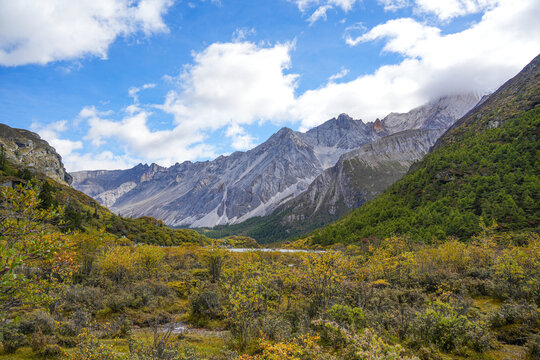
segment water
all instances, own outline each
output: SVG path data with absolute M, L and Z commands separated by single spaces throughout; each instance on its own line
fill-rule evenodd
M 173 323 L 169 323 L 164 325 L 159 328 L 163 332 L 169 332 L 169 331 L 173 334 L 182 334 L 186 333 L 188 329 L 187 324 L 186 324 L 182 322 L 177 322 Z
M 295 249 L 273 248 L 226 248 L 225 250 L 232 252 L 244 253 L 247 252 L 270 252 L 291 253 L 323 253 L 326 251 L 320 250 L 307 250 Z

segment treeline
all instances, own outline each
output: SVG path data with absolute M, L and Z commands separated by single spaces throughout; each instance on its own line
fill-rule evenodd
M 63 216 L 58 226 L 63 232 L 75 231 L 90 232 L 103 229 L 111 234 L 121 237 L 125 237 L 133 242 L 166 246 L 178 245 L 184 243 L 191 243 L 204 244 L 209 243 L 209 238 L 193 230 L 169 228 L 161 221 L 151 217 L 127 218 L 115 215 L 88 196 L 68 186 L 57 183 L 41 174 L 16 165 L 7 160 L 4 153 L 0 151 L 0 183 L 6 182 L 6 186 L 22 186 L 26 188 L 34 188 L 38 191 L 39 209 L 49 209 L 61 207 Z

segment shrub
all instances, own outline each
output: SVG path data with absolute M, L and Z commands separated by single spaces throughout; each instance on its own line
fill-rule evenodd
M 462 349 L 468 347 L 472 348 L 477 351 L 483 351 L 489 348 L 491 340 L 486 324 L 472 321 L 465 315 L 459 315 L 455 308 L 448 303 L 437 301 L 432 306 L 418 315 L 414 321 L 413 337 L 416 342 L 427 344 L 432 344 L 441 350 L 447 352 Z
M 51 358 L 60 356 L 63 352 L 62 348 L 57 345 L 54 337 L 50 335 L 46 335 L 42 333 L 40 329 L 30 338 L 30 345 L 33 351 L 37 353 L 40 356 L 47 358 Z
M 405 350 L 399 345 L 392 345 L 385 342 L 370 329 L 365 329 L 357 333 L 353 333 L 333 322 L 329 322 L 318 320 L 312 323 L 313 328 L 319 332 L 322 343 L 333 348 L 346 359 L 412 359 L 406 356 Z
M 134 259 L 129 248 L 119 246 L 111 248 L 101 256 L 101 257 L 98 261 L 98 266 L 102 276 L 107 278 L 116 283 L 121 283 L 129 280 L 134 277 L 135 271 Z
M 55 344 L 47 344 L 43 349 L 38 352 L 38 354 L 46 359 L 55 358 L 57 358 L 64 354 L 64 351 L 59 345 Z
M 539 316 L 538 318 L 537 306 L 533 302 L 532 304 L 511 302 L 506 302 L 491 316 L 491 324 L 497 331 L 497 338 L 501 341 L 511 344 L 518 345 L 524 345 L 528 336 L 535 329 Z
M 112 347 L 99 342 L 97 338 L 90 334 L 86 331 L 82 331 L 84 332 L 78 337 L 78 344 L 75 351 L 67 356 L 67 359 L 72 360 L 120 360 L 124 357 L 117 355 Z
M 192 315 L 196 318 L 206 317 L 207 318 L 218 318 L 221 313 L 221 302 L 219 293 L 217 291 L 206 289 L 204 289 L 192 295 L 190 299 L 191 309 Z
M 527 355 L 528 355 L 530 359 L 539 359 L 540 357 L 540 335 L 537 334 L 533 334 L 528 340 L 526 345 L 527 347 Z
M 78 284 L 70 287 L 64 292 L 63 297 L 63 301 L 67 310 L 77 310 L 82 307 L 92 312 L 96 311 L 102 307 L 104 296 L 104 290 L 98 287 L 86 286 Z
M 271 341 L 281 341 L 285 340 L 290 336 L 291 332 L 291 327 L 289 323 L 278 314 L 268 314 L 260 319 L 258 325 L 260 333 L 264 336 L 262 337 Z
M 21 321 L 19 326 L 20 330 L 23 334 L 32 334 L 38 332 L 38 331 L 44 334 L 52 334 L 56 327 L 55 321 L 52 316 L 48 313 L 42 310 L 38 310 L 26 315 Z
M 2 336 L 2 342 L 3 348 L 5 353 L 11 354 L 15 352 L 20 348 L 27 344 L 26 338 L 19 328 L 18 324 L 6 324 L 1 328 Z
M 336 304 L 329 310 L 328 314 L 330 318 L 341 326 L 354 330 L 359 329 L 363 327 L 365 323 L 365 316 L 361 308 L 355 307 L 354 308 L 346 305 L 342 305 Z
M 109 308 L 112 312 L 116 313 L 120 313 L 126 308 L 135 305 L 135 299 L 132 294 L 127 293 L 122 291 L 123 292 L 112 293 L 106 296 L 104 300 L 104 305 Z

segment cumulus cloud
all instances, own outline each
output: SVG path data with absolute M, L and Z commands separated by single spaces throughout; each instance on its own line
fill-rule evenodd
M 295 103 L 294 93 L 297 75 L 284 73 L 290 66 L 290 52 L 293 47 L 292 43 L 278 44 L 271 47 L 262 47 L 249 42 L 237 42 L 233 43 L 214 43 L 200 53 L 195 53 L 193 65 L 187 66 L 178 79 L 179 89 L 172 90 L 167 94 L 165 103 L 159 108 L 175 116 L 175 122 L 186 129 L 215 130 L 234 123 L 240 125 L 251 124 L 257 121 L 278 121 L 288 118 L 291 108 Z
M 435 0 L 416 0 L 416 6 L 418 11 L 436 15 L 440 20 L 445 21 L 458 17 L 470 14 L 478 13 L 485 10 L 494 8 L 499 2 L 499 0 L 447 0 L 443 1 Z
M 497 7 L 486 11 L 479 22 L 467 29 L 453 34 L 444 34 L 436 27 L 427 25 L 409 18 L 391 20 L 375 27 L 356 37 L 346 36 L 346 42 L 352 46 L 369 46 L 372 41 L 383 41 L 383 51 L 400 54 L 404 59 L 398 64 L 382 66 L 372 74 L 361 76 L 351 81 L 337 84 L 331 83 L 322 88 L 305 92 L 296 100 L 295 117 L 302 119 L 302 128 L 309 128 L 340 112 L 346 112 L 355 117 L 371 121 L 392 111 L 406 111 L 435 97 L 467 91 L 485 92 L 494 90 L 510 77 L 514 75 L 536 55 L 540 46 L 540 26 L 536 14 L 540 13 L 540 2 L 532 0 L 516 2 L 509 0 L 501 0 Z
M 179 125 L 171 130 L 159 130 L 153 131 L 148 125 L 148 121 L 153 113 L 138 109 L 134 112 L 128 111 L 126 116 L 119 120 L 111 120 L 103 117 L 92 109 L 85 108 L 81 112 L 81 116 L 87 121 L 89 129 L 85 139 L 98 148 L 111 138 L 114 142 L 124 147 L 126 155 L 131 158 L 135 158 L 158 162 L 163 165 L 171 165 L 177 162 L 190 159 L 212 157 L 216 155 L 213 147 L 202 143 L 205 137 L 202 133 L 196 130 L 188 131 Z
M 67 171 L 71 172 L 73 171 L 93 169 L 119 169 L 126 168 L 140 161 L 125 154 L 121 155 L 114 154 L 110 151 L 80 153 L 84 148 L 83 142 L 79 140 L 75 141 L 64 138 L 62 134 L 68 129 L 68 125 L 73 126 L 65 120 L 61 120 L 46 125 L 36 122 L 31 125 L 31 129 L 36 132 L 53 147 L 62 157 L 62 161 Z M 111 112 L 100 112 L 92 107 L 82 109 L 81 113 L 83 117 L 91 115 L 107 115 Z
M 227 127 L 226 136 L 233 139 L 231 145 L 235 150 L 247 150 L 251 148 L 255 145 L 254 142 L 255 138 L 247 133 L 244 129 L 237 124 L 233 123 Z
M 202 51 L 193 53 L 193 61 L 177 76 L 167 78 L 174 88 L 168 92 L 162 104 L 152 106 L 140 104 L 137 95 L 145 86 L 130 88 L 129 93 L 134 103 L 119 114 L 100 111 L 93 107 L 84 108 L 78 116 L 89 128 L 85 141 L 98 149 L 106 143 L 113 142 L 125 150 L 120 157 L 103 151 L 94 156 L 82 154 L 81 143 L 64 144 L 64 151 L 74 170 L 83 163 L 85 168 L 101 168 L 124 164 L 132 165 L 140 160 L 168 165 L 178 161 L 214 157 L 218 152 L 217 148 L 206 144 L 209 134 L 217 130 L 229 141 L 233 149 L 244 150 L 253 146 L 256 139 L 245 130 L 248 125 L 267 122 L 290 125 L 294 124 L 303 129 L 311 128 L 342 112 L 370 122 L 393 111 L 407 111 L 436 97 L 468 91 L 486 92 L 494 90 L 506 80 L 515 74 L 535 56 L 540 46 L 540 24 L 535 17 L 540 11 L 540 3 L 535 0 L 520 1 L 500 0 L 496 7 L 485 10 L 481 20 L 460 32 L 445 34 L 438 27 L 410 18 L 395 19 L 368 29 L 359 24 L 355 27 L 356 34 L 348 30 L 345 40 L 351 47 L 369 47 L 374 42 L 382 43 L 382 52 L 400 55 L 401 60 L 394 64 L 382 66 L 372 73 L 359 76 L 349 81 L 334 81 L 350 75 L 345 68 L 329 78 L 327 83 L 318 88 L 295 95 L 298 74 L 290 73 L 291 59 L 294 43 L 263 45 L 245 41 L 212 44 Z M 175 120 L 167 130 L 155 130 L 151 124 L 154 111 L 163 111 Z M 65 122 L 51 125 L 52 139 L 59 139 Z M 323 2 L 305 0 L 304 6 L 318 6 Z
M 52 146 L 56 149 L 59 154 L 63 154 L 67 155 L 72 153 L 75 150 L 80 149 L 84 146 L 81 141 L 73 141 L 65 139 L 61 139 L 59 134 L 67 130 L 67 120 L 62 120 L 45 125 L 35 122 L 31 125 L 31 129 L 36 132 L 45 140 Z
M 91 152 L 86 153 L 74 152 L 61 157 L 67 171 L 70 172 L 85 170 L 109 170 L 124 169 L 132 167 L 133 165 L 141 162 L 141 159 L 133 158 L 125 154 L 119 155 L 107 150 L 95 153 Z
M 11 66 L 30 64 L 45 64 L 59 60 L 70 60 L 89 55 L 106 59 L 108 48 L 118 36 L 126 36 L 138 32 L 148 35 L 169 30 L 161 18 L 172 4 L 172 0 L 140 0 L 136 1 L 124 0 L 54 0 L 44 1 L 22 0 L 0 0 L 0 65 Z

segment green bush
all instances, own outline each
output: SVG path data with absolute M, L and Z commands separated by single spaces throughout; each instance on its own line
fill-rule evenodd
M 439 301 L 436 301 L 433 305 L 418 315 L 414 321 L 413 326 L 413 336 L 418 343 L 423 344 L 433 344 L 439 349 L 446 352 L 471 348 L 477 351 L 484 351 L 490 347 L 491 339 L 487 330 L 487 325 L 483 323 L 471 321 L 467 316 L 458 314 L 458 311 L 451 304 Z
M 540 334 L 533 334 L 528 340 L 526 345 L 527 349 L 527 354 L 530 359 L 540 359 Z
M 49 335 L 53 333 L 56 327 L 55 321 L 52 316 L 48 313 L 42 310 L 37 310 L 33 312 L 24 316 L 21 321 L 19 326 L 20 330 L 23 334 L 33 334 L 39 331 L 44 334 Z
M 365 316 L 361 308 L 355 307 L 354 308 L 346 305 L 342 305 L 336 304 L 330 309 L 328 314 L 330 319 L 336 322 L 341 326 L 351 329 L 355 330 L 363 328 L 365 324 Z
M 10 354 L 14 353 L 20 348 L 27 344 L 26 336 L 21 332 L 18 324 L 9 323 L 4 325 L 1 329 L 1 333 L 2 337 L 1 339 L 3 347 L 5 353 Z

